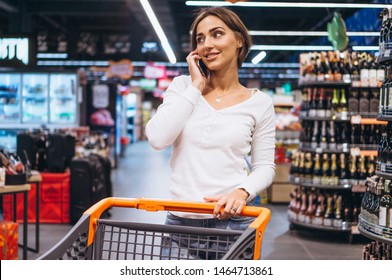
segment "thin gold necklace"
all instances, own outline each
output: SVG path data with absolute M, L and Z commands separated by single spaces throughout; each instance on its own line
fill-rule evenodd
M 215 102 L 219 103 L 223 100 L 221 98 L 223 97 L 234 93 L 238 91 L 237 90 L 220 96 L 216 93 L 215 92 L 216 97 Z

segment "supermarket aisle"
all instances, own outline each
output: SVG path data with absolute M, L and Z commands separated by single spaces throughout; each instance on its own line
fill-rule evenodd
M 339 234 L 332 232 L 302 231 L 298 230 L 290 231 L 286 215 L 287 205 L 264 205 L 272 210 L 272 217 L 264 237 L 262 259 L 277 260 L 281 259 L 288 260 L 306 260 L 349 259 L 353 260 L 360 259 L 364 240 L 359 236 L 354 237 L 354 244 L 348 244 L 347 235 Z M 168 197 L 169 176 L 170 172 L 168 163 L 170 155 L 170 149 L 158 152 L 149 147 L 148 142 L 139 142 L 129 146 L 126 152 L 126 156 L 121 161 L 118 168 L 113 171 L 114 196 L 123 197 L 137 197 L 164 198 Z M 63 237 L 72 226 L 68 225 L 62 225 L 42 224 L 41 229 L 41 251 L 37 254 L 29 252 L 29 259 L 34 259 L 43 254 Z M 115 208 L 111 210 L 112 219 L 147 222 L 152 223 L 163 223 L 165 216 L 165 212 L 157 212 L 151 213 L 139 210 Z M 29 236 L 30 244 L 33 244 L 34 232 L 34 224 L 29 224 Z

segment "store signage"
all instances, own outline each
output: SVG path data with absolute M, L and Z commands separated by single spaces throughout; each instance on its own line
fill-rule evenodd
M 144 75 L 145 78 L 150 79 L 158 79 L 165 78 L 167 77 L 166 68 L 166 67 L 162 65 L 158 66 L 159 65 L 155 65 L 152 63 L 150 63 L 145 66 L 143 75 Z
M 8 37 L 6 38 L 0 38 L 0 66 L 10 67 L 31 66 L 32 62 L 32 55 L 30 38 L 24 37 Z
M 131 60 L 125 59 L 124 59 L 117 62 L 110 60 L 109 61 L 109 67 L 107 73 L 107 77 L 110 78 L 114 77 L 118 77 L 122 79 L 131 79 L 133 75 L 134 68 Z
M 93 107 L 97 109 L 103 108 L 107 108 L 109 105 L 109 87 L 106 85 L 102 85 L 104 84 L 100 85 L 94 85 L 93 88 Z
M 153 79 L 140 79 L 139 82 L 139 87 L 146 90 L 154 90 L 157 85 L 157 80 Z

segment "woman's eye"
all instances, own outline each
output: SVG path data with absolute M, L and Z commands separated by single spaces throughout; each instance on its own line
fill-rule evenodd
M 217 38 L 223 35 L 222 32 L 217 32 L 213 34 L 214 38 Z
M 196 40 L 197 43 L 201 43 L 204 42 L 204 38 L 202 37 L 197 37 Z

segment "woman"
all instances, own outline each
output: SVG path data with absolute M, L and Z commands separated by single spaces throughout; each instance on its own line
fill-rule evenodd
M 275 140 L 275 117 L 272 99 L 266 94 L 256 89 L 249 89 L 240 84 L 238 70 L 248 53 L 251 45 L 251 39 L 245 26 L 235 13 L 226 8 L 219 7 L 203 8 L 197 14 L 191 27 L 191 46 L 193 50 L 186 58 L 190 75 L 175 78 L 165 93 L 164 101 L 146 127 L 146 133 L 152 147 L 158 150 L 173 145 L 170 163 L 172 170 L 170 194 L 176 199 L 190 201 L 203 201 L 216 203 L 213 216 L 187 213 L 168 213 L 166 224 L 212 227 L 245 230 L 253 219 L 238 216 L 246 204 L 250 205 L 259 193 L 271 185 L 275 172 L 274 158 Z M 249 173 L 246 156 L 250 153 L 252 170 Z M 198 64 L 203 62 L 207 70 L 205 74 Z

